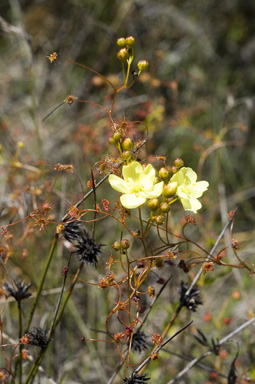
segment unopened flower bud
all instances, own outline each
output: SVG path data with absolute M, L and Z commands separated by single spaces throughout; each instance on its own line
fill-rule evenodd
M 117 39 L 117 44 L 120 48 L 124 48 L 126 45 L 126 39 L 123 37 L 121 37 Z
M 112 136 L 115 141 L 119 141 L 121 139 L 122 135 L 120 131 L 118 131 L 114 133 L 113 136 Z
M 145 70 L 147 69 L 149 64 L 147 60 L 140 60 L 137 65 L 140 72 L 141 71 Z
M 178 158 L 174 160 L 174 166 L 178 168 L 180 168 L 184 165 L 184 161 L 180 158 Z
M 162 225 L 164 222 L 165 217 L 162 215 L 158 215 L 160 216 L 157 216 L 155 220 L 158 225 Z
M 156 198 L 152 198 L 154 199 L 150 199 L 148 202 L 148 206 L 151 211 L 154 211 L 158 209 L 159 207 L 159 200 Z
M 124 151 L 129 151 L 133 149 L 134 147 L 134 143 L 132 139 L 130 138 L 125 138 L 122 143 L 122 147 Z
M 171 168 L 171 172 L 174 174 L 178 172 L 179 169 L 175 166 L 172 166 Z
M 130 160 L 132 156 L 132 152 L 130 151 L 124 151 L 122 154 L 122 159 L 128 161 L 126 160 Z
M 167 198 L 168 197 L 174 196 L 176 194 L 178 183 L 176 182 L 172 182 L 168 183 L 163 189 L 163 193 L 162 191 L 163 196 Z
M 130 242 L 126 239 L 122 239 L 120 243 L 121 243 L 121 248 L 124 249 L 128 249 L 130 246 Z
M 162 204 L 161 202 L 160 209 L 162 213 L 168 213 L 170 211 L 170 207 L 168 203 L 167 202 L 163 202 Z
M 117 54 L 117 58 L 122 62 L 124 62 L 128 60 L 129 56 L 129 54 L 126 48 L 123 48 L 119 50 Z
M 164 167 L 162 167 L 159 171 L 159 177 L 163 179 L 163 180 L 168 178 L 169 176 L 169 171 Z
M 117 251 L 121 249 L 121 243 L 117 241 L 115 241 L 112 245 L 113 250 Z
M 115 144 L 115 141 L 113 137 L 109 137 L 108 141 L 110 145 L 111 143 L 111 145 Z
M 134 37 L 133 36 L 129 36 L 127 37 L 126 38 L 126 44 L 127 48 L 132 48 L 134 46 L 136 42 Z

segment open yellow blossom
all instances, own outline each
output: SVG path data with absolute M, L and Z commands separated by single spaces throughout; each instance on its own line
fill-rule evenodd
M 170 181 L 178 183 L 176 194 L 179 198 L 185 210 L 189 210 L 195 213 L 202 207 L 201 203 L 196 199 L 202 196 L 203 192 L 207 190 L 209 183 L 206 181 L 202 181 L 196 182 L 197 178 L 197 174 L 190 168 L 186 167 L 182 167 L 176 174 L 174 174 Z
M 155 184 L 156 179 L 155 176 L 155 170 L 150 163 L 144 169 L 139 162 L 135 161 L 123 167 L 122 170 L 123 179 L 115 175 L 109 175 L 109 181 L 113 189 L 124 194 L 120 198 L 121 203 L 124 207 L 128 209 L 132 209 L 138 207 L 146 202 L 146 199 L 149 199 L 158 197 L 162 194 L 163 186 L 163 181 Z

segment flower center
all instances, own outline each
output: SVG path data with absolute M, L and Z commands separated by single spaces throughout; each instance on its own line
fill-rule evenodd
M 137 193 L 141 191 L 144 187 L 139 181 L 134 181 L 134 180 L 130 178 L 126 180 L 126 181 L 128 185 L 131 189 L 133 193 Z

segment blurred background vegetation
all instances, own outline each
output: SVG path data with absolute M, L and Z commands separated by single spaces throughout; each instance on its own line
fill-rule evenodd
M 118 96 L 114 116 L 115 120 L 144 121 L 149 129 L 147 152 L 155 166 L 163 166 L 154 156 L 165 155 L 170 165 L 176 157 L 181 157 L 187 165 L 197 171 L 200 179 L 209 181 L 211 187 L 203 199 L 203 211 L 196 216 L 198 227 L 191 235 L 209 250 L 227 220 L 227 212 L 238 207 L 234 231 L 235 238 L 239 241 L 240 257 L 253 261 L 255 229 L 255 171 L 255 97 L 255 2 L 251 0 L 177 0 L 125 0 L 84 0 L 50 1 L 0 0 L 0 142 L 2 149 L 0 156 L 0 185 L 1 225 L 21 219 L 30 213 L 49 193 L 55 177 L 53 167 L 56 163 L 73 164 L 76 172 L 85 188 L 93 165 L 114 151 L 109 146 L 110 127 L 107 115 L 101 110 L 85 103 L 61 106 L 42 123 L 43 118 L 65 99 L 67 95 L 72 94 L 83 100 L 90 100 L 109 108 L 112 98 L 112 90 L 89 71 L 60 60 L 50 65 L 46 56 L 55 50 L 63 58 L 84 64 L 99 72 L 116 84 L 121 85 L 121 66 L 116 57 L 117 50 L 116 39 L 121 36 L 133 35 L 136 39 L 134 70 L 138 61 L 143 58 L 149 60 L 149 69 L 139 77 L 133 87 Z M 97 288 L 91 289 L 81 284 L 78 294 L 73 299 L 51 346 L 52 351 L 46 356 L 46 370 L 58 383 L 62 376 L 65 382 L 105 383 L 114 369 L 117 352 L 107 353 L 105 344 L 80 345 L 79 337 L 91 328 L 103 329 L 105 318 L 98 309 L 106 311 L 114 298 Z M 206 279 L 207 291 L 203 300 L 207 303 L 195 316 L 197 323 L 206 328 L 215 338 L 225 335 L 224 318 L 231 317 L 233 328 L 255 310 L 251 297 L 254 284 L 253 277 L 242 271 L 221 269 Z M 9 239 L 11 254 L 8 264 L 12 274 L 31 280 L 36 288 L 54 232 L 54 225 L 30 233 L 23 223 L 12 228 L 13 239 Z M 77 178 L 70 174 L 60 174 L 49 202 L 55 207 L 51 219 L 58 222 L 69 207 L 82 197 L 83 191 Z M 164 298 L 167 305 L 158 304 L 152 321 L 160 329 L 178 297 L 175 278 Z M 167 382 L 184 365 L 177 359 L 169 371 L 169 356 L 164 356 L 156 367 L 151 369 L 152 382 Z M 50 290 L 60 285 L 64 254 L 66 263 L 66 252 L 59 246 L 54 267 L 50 272 L 45 289 Z M 105 261 L 110 253 L 110 245 L 115 239 L 114 231 L 110 231 L 106 223 L 97 226 L 97 236 L 105 245 Z M 245 356 L 241 371 L 249 368 L 254 357 L 254 333 L 248 341 L 248 332 L 245 341 L 240 341 Z M 37 314 L 37 323 L 46 324 L 57 299 L 53 293 L 41 306 L 41 313 Z M 15 339 L 15 321 L 11 304 L 4 312 L 6 332 Z M 173 232 L 180 233 L 184 212 L 177 206 L 174 210 Z M 186 383 L 205 382 L 208 374 L 195 369 Z M 219 313 L 222 304 L 214 295 L 223 291 L 226 302 L 221 320 Z M 98 272 L 90 267 L 83 279 L 98 280 Z M 233 304 L 231 297 L 233 290 L 241 291 L 241 301 Z M 99 198 L 109 198 L 111 189 L 107 186 L 98 194 Z M 203 321 L 206 312 L 216 317 L 215 323 Z M 176 350 L 182 347 L 184 336 L 173 344 Z M 191 342 L 187 341 L 186 351 L 195 352 Z M 178 270 L 177 281 L 187 278 Z M 229 239 L 226 235 L 225 242 L 229 246 Z M 92 360 L 97 368 L 91 367 Z M 18 167 L 17 160 L 23 165 Z M 99 267 L 101 274 L 104 266 Z

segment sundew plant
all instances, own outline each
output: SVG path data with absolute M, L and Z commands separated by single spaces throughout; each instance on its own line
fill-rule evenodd
M 2 146 L 1 162 L 12 167 L 13 173 L 9 178 L 14 178 L 16 169 L 28 171 L 38 188 L 23 190 L 32 196 L 32 206 L 25 204 L 9 211 L 9 216 L 2 214 L 0 257 L 3 279 L 1 290 L 1 353 L 0 382 L 5 383 L 30 384 L 34 382 L 65 383 L 119 383 L 134 384 L 183 382 L 193 371 L 192 382 L 221 383 L 254 383 L 254 369 L 244 355 L 248 351 L 236 342 L 228 343 L 255 321 L 253 316 L 239 318 L 232 329 L 224 329 L 230 322 L 231 309 L 239 298 L 239 290 L 234 290 L 231 297 L 222 298 L 223 304 L 214 315 L 208 294 L 217 278 L 216 271 L 226 277 L 234 270 L 243 270 L 249 277 L 255 273 L 252 261 L 240 259 L 238 241 L 231 237 L 236 211 L 229 212 L 225 225 L 214 238 L 198 236 L 210 204 L 208 194 L 211 188 L 205 174 L 202 178 L 179 157 L 173 158 L 171 154 L 148 154 L 147 147 L 151 139 L 149 121 L 130 121 L 125 113 L 120 118 L 115 114 L 119 94 L 130 91 L 134 85 L 139 86 L 139 79 L 148 69 L 150 64 L 145 58 L 136 63 L 135 55 L 136 39 L 132 36 L 117 39 L 117 60 L 121 66 L 122 86 L 117 86 L 113 80 L 84 65 L 65 58 L 56 52 L 48 54 L 49 66 L 63 62 L 93 74 L 93 81 L 109 88 L 108 106 L 70 94 L 44 118 L 44 122 L 50 120 L 61 106 L 86 103 L 103 113 L 107 123 L 107 133 L 103 139 L 106 149 L 91 167 L 89 180 L 83 180 L 72 163 L 57 162 L 51 170 L 45 164 L 35 167 L 22 160 L 23 141 L 19 141 L 12 159 L 5 158 Z M 80 198 L 67 203 L 60 192 L 59 186 L 63 177 L 77 182 Z M 32 245 L 37 250 L 48 248 L 48 254 L 38 261 L 36 253 L 29 266 L 29 249 Z M 221 241 L 224 236 L 230 236 L 230 245 L 226 246 Z M 224 295 L 224 288 L 218 287 L 215 296 Z M 94 135 L 92 127 L 85 135 Z M 64 203 L 65 209 L 62 216 L 59 212 Z M 213 325 L 209 333 L 204 326 Z M 14 198 L 18 192 L 12 191 Z M 254 348 L 249 353 L 254 356 Z M 226 254 L 231 251 L 231 258 Z

